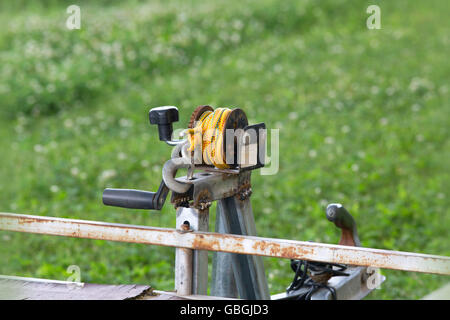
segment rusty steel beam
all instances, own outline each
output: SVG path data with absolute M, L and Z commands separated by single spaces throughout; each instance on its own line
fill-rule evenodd
M 205 232 L 192 232 L 182 233 L 175 229 L 161 228 L 69 219 L 4 213 L 0 213 L 0 230 L 72 237 L 148 244 L 193 249 L 225 252 L 283 258 L 296 259 L 364 266 L 446 275 L 450 275 L 450 257 L 386 250 L 299 241 Z

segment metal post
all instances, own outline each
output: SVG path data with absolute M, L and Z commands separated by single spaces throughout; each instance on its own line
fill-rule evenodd
M 254 256 L 237 254 L 232 254 L 227 257 L 222 253 L 217 253 L 215 264 L 221 263 L 221 268 L 215 268 L 213 276 L 214 282 L 213 287 L 215 288 L 214 295 L 222 296 L 227 293 L 234 294 L 233 280 L 237 289 L 240 298 L 247 299 L 270 299 L 262 258 L 258 256 Z M 223 228 L 223 233 L 245 235 L 255 235 L 256 231 L 251 205 L 249 199 L 241 200 L 236 197 L 228 197 L 218 202 L 217 217 L 219 220 L 218 228 Z M 233 270 L 234 280 L 229 276 L 231 268 Z M 227 272 L 219 272 L 222 270 L 227 270 Z
M 192 256 L 192 294 L 203 295 L 207 295 L 208 279 L 208 252 L 204 250 L 194 250 Z M 176 225 L 177 229 L 181 228 L 183 224 L 188 224 L 191 231 L 209 231 L 209 209 L 201 210 L 192 208 L 178 207 L 176 214 Z M 176 283 L 178 283 L 178 265 L 184 262 L 178 258 L 179 253 L 177 248 L 175 265 L 176 273 L 175 275 Z
M 267 300 L 270 299 L 270 295 L 262 257 L 258 256 L 246 255 L 247 259 L 249 259 L 250 269 L 252 279 L 254 282 L 255 289 L 257 293 L 257 299 L 263 299 Z M 248 198 L 241 200 L 234 196 L 233 203 L 237 211 L 237 215 L 240 224 L 243 231 L 242 235 L 256 236 L 256 227 L 253 213 L 251 205 L 250 198 Z
M 192 266 L 193 250 L 184 248 L 176 248 L 176 269 L 175 288 L 178 295 L 192 295 Z
M 238 291 L 235 280 L 232 264 L 233 254 L 222 252 L 214 252 L 213 259 L 212 277 L 211 294 L 215 296 L 233 298 L 238 298 Z M 223 208 L 223 206 L 219 200 L 217 207 L 215 232 L 220 233 L 227 233 L 229 229 Z

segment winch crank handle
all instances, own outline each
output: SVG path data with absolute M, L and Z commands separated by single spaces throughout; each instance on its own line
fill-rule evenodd
M 336 203 L 327 205 L 326 213 L 327 219 L 335 224 L 342 231 L 341 236 L 339 243 L 340 245 L 357 246 L 361 246 L 360 240 L 357 231 L 356 222 L 352 216 L 342 205 L 342 204 Z
M 104 190 L 102 199 L 104 205 L 111 206 L 133 209 L 138 209 L 161 210 L 164 203 L 168 194 L 169 190 L 163 181 L 162 181 L 157 192 L 151 192 L 138 190 L 126 189 L 108 189 L 110 188 Z

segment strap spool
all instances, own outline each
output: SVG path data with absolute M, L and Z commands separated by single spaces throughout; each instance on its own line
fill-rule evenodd
M 219 108 L 215 110 L 210 106 L 198 106 L 191 116 L 188 128 L 188 139 L 190 143 L 190 151 L 192 152 L 196 146 L 201 144 L 202 156 L 202 164 L 214 166 L 220 169 L 226 169 L 238 167 L 237 160 L 237 137 L 235 134 L 233 143 L 227 141 L 226 129 L 231 129 L 236 130 L 245 128 L 248 124 L 248 120 L 244 110 L 237 108 L 233 109 L 223 108 Z M 233 160 L 227 162 L 227 155 L 234 154 Z

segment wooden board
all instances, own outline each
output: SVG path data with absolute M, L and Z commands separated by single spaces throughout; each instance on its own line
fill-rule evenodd
M 160 299 L 165 297 L 153 295 L 151 286 L 142 285 L 115 285 L 93 284 L 77 284 L 61 281 L 55 281 L 43 279 L 8 277 L 0 277 L 0 300 L 120 300 L 150 298 L 156 298 Z

